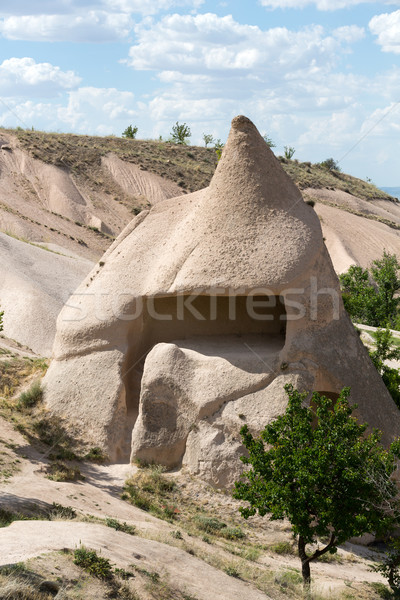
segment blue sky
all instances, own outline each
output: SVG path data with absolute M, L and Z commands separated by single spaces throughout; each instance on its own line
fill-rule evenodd
M 227 0 L 219 2 L 203 0 L 14 0 L 0 3 L 0 125 L 8 127 L 18 126 L 54 131 L 104 135 L 121 134 L 128 124 L 137 125 L 139 138 L 167 138 L 175 121 L 186 122 L 192 130 L 191 143 L 202 144 L 203 132 L 225 141 L 233 115 L 244 114 L 252 119 L 262 134 L 267 133 L 276 144 L 275 152 L 282 155 L 284 146 L 293 146 L 298 159 L 316 162 L 332 157 L 339 161 L 343 170 L 364 179 L 369 176 L 379 186 L 400 186 L 399 158 L 400 120 L 400 0 Z

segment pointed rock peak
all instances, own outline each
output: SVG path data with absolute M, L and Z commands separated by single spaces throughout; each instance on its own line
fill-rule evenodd
M 233 118 L 229 136 L 210 186 L 210 197 L 218 199 L 218 203 L 223 202 L 223 198 L 235 205 L 241 204 L 248 209 L 278 208 L 289 211 L 301 198 L 301 194 L 295 185 L 287 175 L 271 150 L 250 119 L 242 115 Z

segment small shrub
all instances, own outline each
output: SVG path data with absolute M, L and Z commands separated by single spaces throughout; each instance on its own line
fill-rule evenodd
M 69 481 L 74 481 L 84 479 L 84 477 L 81 473 L 79 467 L 75 466 L 70 466 L 60 461 L 56 461 L 50 465 L 47 477 L 49 479 L 60 482 Z
M 125 580 L 129 580 L 127 579 L 131 578 L 135 577 L 134 573 L 130 571 L 126 571 L 125 569 L 121 568 L 115 568 L 114 570 L 114 574 L 118 576 L 122 579 Z
M 343 561 L 343 559 L 339 554 L 335 553 L 333 554 L 329 552 L 325 554 L 316 559 L 318 561 L 316 562 L 329 563 L 334 563 L 341 564 Z
M 296 571 L 292 570 L 288 570 L 275 574 L 275 583 L 279 584 L 282 588 L 289 588 L 294 587 L 302 583 L 302 576 Z
M 340 173 L 341 169 L 338 162 L 332 158 L 329 158 L 319 163 L 319 167 L 320 166 L 330 171 L 336 171 Z
M 291 160 L 295 153 L 295 149 L 294 148 L 289 146 L 285 146 L 284 149 L 284 155 L 287 160 Z
M 180 531 L 178 530 L 174 531 L 171 532 L 172 537 L 176 538 L 174 539 L 178 539 L 182 540 L 183 538 L 183 537 Z
M 291 543 L 286 541 L 281 541 L 283 542 L 277 542 L 277 543 L 270 546 L 270 549 L 277 554 L 282 555 L 292 555 L 295 553 L 293 547 Z
M 213 534 L 217 534 L 224 528 L 226 528 L 226 524 L 222 522 L 218 519 L 214 517 L 209 517 L 200 515 L 195 518 L 196 525 L 201 531 L 205 531 L 207 533 Z
M 239 578 L 240 576 L 240 574 L 238 570 L 235 565 L 228 565 L 228 566 L 224 568 L 225 573 L 230 576 L 232 577 Z
M 257 561 L 261 554 L 261 550 L 259 548 L 249 547 L 248 548 L 244 548 L 239 554 L 241 557 L 247 560 L 252 561 Z
M 18 401 L 17 408 L 19 410 L 27 408 L 31 408 L 35 406 L 42 400 L 43 394 L 43 390 L 40 381 L 35 381 L 32 385 L 29 390 L 21 393 Z
M 15 513 L 6 509 L 4 509 L 0 508 L 0 528 L 9 526 L 12 522 L 21 520 L 25 520 L 29 518 L 29 517 L 19 513 Z
M 158 583 L 160 579 L 160 575 L 157 572 L 153 571 L 149 571 L 143 568 L 135 566 L 136 565 L 131 565 L 137 572 L 149 578 L 152 582 L 153 583 Z
M 246 535 L 240 527 L 224 527 L 219 531 L 220 535 L 226 539 L 233 540 L 239 539 L 243 539 Z
M 383 584 L 379 582 L 372 582 L 368 585 L 378 594 L 378 596 L 384 600 L 393 600 L 394 597 L 391 591 Z
M 60 504 L 53 502 L 52 507 L 48 512 L 48 516 L 49 520 L 57 518 L 67 520 L 65 519 L 71 520 L 76 518 L 77 514 L 73 508 L 69 506 L 64 506 Z
M 315 201 L 310 199 L 308 200 L 306 200 L 306 204 L 312 207 L 316 206 L 315 205 Z
M 122 532 L 130 534 L 130 535 L 134 535 L 136 530 L 135 526 L 130 525 L 125 522 L 121 522 L 116 519 L 112 518 L 106 518 L 105 521 L 106 525 L 118 531 L 122 531 Z
M 147 512 L 152 508 L 152 503 L 149 497 L 141 492 L 141 490 L 137 488 L 133 485 L 125 485 L 126 492 L 122 495 L 122 499 L 127 500 L 132 504 L 138 508 Z
M 160 516 L 168 520 L 172 520 L 177 518 L 180 512 L 178 508 L 173 504 L 169 505 L 162 505 L 161 508 L 161 512 Z
M 112 567 L 110 561 L 107 559 L 98 555 L 96 551 L 88 549 L 83 546 L 74 551 L 74 564 L 80 567 L 90 574 L 101 579 L 112 579 Z
M 84 459 L 92 462 L 101 463 L 106 461 L 107 457 L 103 451 L 100 447 L 92 447 L 84 457 Z M 104 265 L 104 261 L 101 265 L 100 266 Z
M 63 447 L 65 446 L 60 446 L 56 451 L 49 454 L 49 456 L 50 460 L 57 461 L 68 460 L 70 461 L 75 460 L 79 460 L 79 458 L 75 453 L 74 451 L 69 448 Z

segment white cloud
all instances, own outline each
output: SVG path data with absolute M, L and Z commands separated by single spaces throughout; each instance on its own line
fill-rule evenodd
M 164 10 L 169 10 L 175 7 L 185 7 L 198 8 L 203 4 L 205 0 L 153 0 L 149 1 L 139 0 L 103 0 L 103 3 L 113 9 L 122 10 L 129 13 L 154 14 Z
M 349 26 L 343 26 L 338 28 L 333 31 L 333 36 L 337 39 L 342 42 L 353 43 L 359 41 L 365 37 L 365 28 L 354 25 Z
M 39 102 L 32 100 L 19 102 L 16 98 L 8 98 L 6 104 L 0 104 L 0 125 L 12 127 L 21 126 L 28 128 L 33 126 L 37 129 L 52 130 L 73 131 L 77 133 L 105 135 L 114 133 L 118 135 L 132 122 L 138 124 L 136 108 L 134 104 L 135 99 L 133 93 L 110 88 L 83 87 L 65 93 L 64 96 L 53 101 Z
M 44 41 L 104 42 L 115 41 L 128 35 L 133 24 L 128 14 L 122 13 L 109 14 L 101 11 L 90 11 L 83 15 L 33 15 L 16 17 L 12 16 L 0 21 L 0 32 L 5 38 L 15 40 Z
M 84 14 L 90 10 L 95 10 L 104 11 L 109 13 L 118 12 L 132 13 L 148 15 L 157 13 L 169 10 L 175 7 L 182 7 L 197 8 L 203 4 L 205 0 L 153 0 L 149 1 L 141 0 L 38 0 L 15 0 L 5 6 L 1 6 L 1 16 L 32 15 Z
M 194 16 L 176 14 L 167 16 L 157 23 L 147 20 L 136 27 L 137 44 L 131 47 L 127 63 L 135 68 L 162 71 L 178 71 L 184 73 L 213 72 L 220 77 L 230 77 L 233 72 L 249 73 L 255 78 L 259 74 L 265 82 L 274 77 L 282 78 L 288 72 L 295 72 L 301 69 L 315 70 L 333 64 L 343 42 L 353 41 L 361 35 L 361 28 L 347 28 L 335 37 L 326 34 L 321 26 L 314 25 L 295 32 L 291 31 L 284 27 L 274 28 L 264 31 L 257 26 L 243 25 L 236 22 L 231 16 L 219 17 L 214 14 L 208 13 Z
M 292 8 L 299 9 L 304 8 L 307 6 L 314 5 L 318 10 L 325 11 L 331 11 L 341 9 L 350 8 L 360 4 L 373 3 L 377 0 L 259 0 L 260 4 L 268 8 L 274 9 L 283 8 L 281 9 Z M 383 0 L 383 4 L 400 5 L 400 0 Z
M 56 95 L 64 90 L 73 88 L 77 86 L 81 80 L 73 71 L 62 71 L 60 68 L 49 63 L 36 63 L 33 58 L 26 57 L 24 58 L 11 58 L 3 61 L 0 67 L 0 95 L 7 97 L 16 97 L 24 95 L 32 96 L 33 95 L 50 97 Z
M 390 137 L 398 140 L 400 132 L 400 106 L 399 102 L 393 102 L 388 106 L 377 109 L 369 116 L 364 121 L 361 128 L 361 133 L 371 135 L 375 137 L 383 137 L 387 138 Z
M 155 0 L 149 1 L 135 0 L 16 0 L 6 7 L 2 7 L 0 13 L 0 35 L 8 39 L 16 40 L 39 41 L 105 42 L 117 41 L 129 34 L 133 26 L 132 15 L 152 15 L 177 7 L 197 9 L 205 0 Z
M 386 13 L 379 15 L 373 17 L 369 23 L 369 27 L 372 33 L 378 36 L 377 42 L 381 45 L 384 52 L 392 52 L 398 54 L 400 53 L 400 9 L 391 13 Z
M 114 132 L 116 127 L 121 127 L 125 123 L 125 129 L 127 123 L 138 114 L 134 108 L 134 94 L 130 92 L 120 91 L 114 88 L 105 88 L 83 87 L 68 93 L 69 98 L 67 106 L 58 108 L 58 119 L 75 132 L 87 133 L 89 131 L 101 134 L 106 134 Z

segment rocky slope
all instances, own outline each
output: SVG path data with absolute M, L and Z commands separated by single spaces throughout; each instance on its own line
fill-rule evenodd
M 203 188 L 208 185 L 215 169 L 216 157 L 214 149 L 180 146 L 159 142 L 44 133 L 40 132 L 0 130 L 0 230 L 1 234 L 0 305 L 5 310 L 4 334 L 31 348 L 39 354 L 50 356 L 56 316 L 66 299 L 129 221 L 145 206 Z M 337 273 L 344 271 L 354 262 L 365 267 L 382 254 L 384 248 L 390 252 L 400 252 L 400 203 L 373 185 L 341 173 L 330 172 L 317 165 L 281 159 L 282 165 L 301 190 L 305 199 L 316 203 L 315 209 L 320 219 L 328 250 Z

